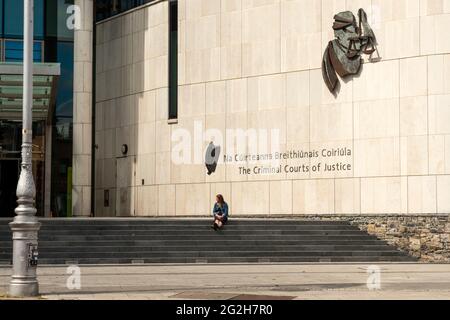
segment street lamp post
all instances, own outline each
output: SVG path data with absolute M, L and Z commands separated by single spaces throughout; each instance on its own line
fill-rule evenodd
M 12 278 L 10 284 L 10 295 L 20 297 L 35 296 L 39 294 L 39 288 L 36 274 L 37 268 L 37 246 L 38 232 L 40 225 L 36 217 L 35 198 L 36 191 L 32 171 L 32 116 L 33 94 L 33 31 L 34 5 L 33 0 L 24 0 L 24 31 L 23 96 L 23 118 L 22 141 L 22 160 L 20 176 L 17 187 L 18 206 L 15 210 L 16 215 L 14 219 L 10 224 L 13 237 L 13 263 Z

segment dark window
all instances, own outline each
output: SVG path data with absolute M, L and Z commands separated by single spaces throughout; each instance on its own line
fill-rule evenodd
M 51 186 L 52 192 L 52 210 L 57 217 L 66 217 L 71 216 L 72 204 L 71 206 L 72 152 L 72 139 L 73 91 L 73 60 L 74 56 L 73 47 L 73 42 L 58 41 L 56 44 L 55 61 L 61 62 L 61 74 L 58 80 L 58 90 L 56 94 L 56 103 L 53 120 L 52 151 L 52 182 Z
M 56 100 L 55 115 L 57 118 L 55 122 L 58 122 L 60 116 L 63 122 L 71 122 L 72 115 L 73 93 L 73 81 L 74 65 L 73 61 L 74 57 L 74 43 L 72 42 L 59 41 L 57 44 L 57 60 L 61 65 L 61 74 L 58 80 L 58 90 L 56 96 Z
M 96 21 L 100 21 L 121 13 L 137 7 L 151 2 L 156 1 L 157 0 L 98 0 L 95 2 L 96 10 Z
M 176 119 L 178 116 L 178 2 L 175 0 L 169 1 L 169 119 Z
M 73 41 L 74 35 L 74 31 L 70 28 L 68 28 L 67 23 L 68 19 L 72 16 L 74 10 L 70 7 L 74 4 L 74 0 L 46 0 L 45 13 L 45 36 L 47 41 L 50 37 L 52 40 L 65 41 Z M 73 10 L 68 11 L 69 7 Z
M 4 23 L 3 13 L 4 7 L 4 0 L 0 0 L 0 36 L 4 37 L 3 36 L 4 30 L 3 31 Z

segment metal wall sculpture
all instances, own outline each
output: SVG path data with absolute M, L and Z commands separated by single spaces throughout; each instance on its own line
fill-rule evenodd
M 322 70 L 324 81 L 331 92 L 335 91 L 339 82 L 337 75 L 344 77 L 357 74 L 361 67 L 362 61 L 361 54 L 367 54 L 371 56 L 377 51 L 377 44 L 375 35 L 367 20 L 367 14 L 362 8 L 358 12 L 359 24 L 353 13 L 349 11 L 342 12 L 334 16 L 334 20 L 333 28 L 336 39 L 329 42 L 323 58 Z

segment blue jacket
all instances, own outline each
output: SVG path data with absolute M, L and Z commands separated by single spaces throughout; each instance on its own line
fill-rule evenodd
M 227 203 L 224 203 L 221 209 L 218 204 L 219 203 L 215 203 L 213 210 L 213 216 L 217 214 L 222 213 L 223 217 L 226 219 L 228 219 L 228 207 Z

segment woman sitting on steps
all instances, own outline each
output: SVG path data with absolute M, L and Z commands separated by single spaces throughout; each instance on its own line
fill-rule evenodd
M 228 217 L 228 205 L 224 200 L 223 196 L 220 194 L 216 196 L 216 202 L 214 206 L 213 211 L 214 223 L 212 227 L 216 231 L 220 229 L 227 223 Z

